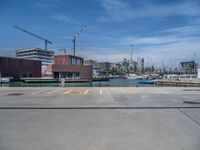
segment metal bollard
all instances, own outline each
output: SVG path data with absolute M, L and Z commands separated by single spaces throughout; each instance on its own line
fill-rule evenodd
M 65 79 L 63 78 L 61 78 L 61 86 L 64 87 L 65 87 Z

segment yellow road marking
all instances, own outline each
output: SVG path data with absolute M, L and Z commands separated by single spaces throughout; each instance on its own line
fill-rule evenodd
M 62 94 L 68 94 L 73 90 L 67 90 L 67 91 Z
M 83 89 L 76 89 L 74 90 L 69 90 L 64 93 L 65 94 L 87 94 L 89 90 Z
M 89 91 L 89 89 L 85 91 L 84 94 L 87 94 Z

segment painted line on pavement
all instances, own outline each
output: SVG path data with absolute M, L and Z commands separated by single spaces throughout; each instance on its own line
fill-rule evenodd
M 102 88 L 100 91 L 100 94 L 104 93 L 103 92 Z
M 59 90 L 54 90 L 52 91 L 51 91 L 48 93 L 46 94 L 51 94 L 57 92 Z
M 62 94 L 68 94 L 73 90 L 67 90 L 67 91 Z
M 41 93 L 45 91 L 48 91 L 46 90 L 41 90 L 34 92 L 31 94 L 36 94 Z
M 87 94 L 89 91 L 89 89 L 85 91 L 84 94 Z

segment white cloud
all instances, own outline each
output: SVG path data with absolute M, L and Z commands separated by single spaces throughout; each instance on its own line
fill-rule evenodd
M 190 22 L 190 23 L 199 25 L 200 23 L 200 18 L 198 17 L 199 18 L 192 19 Z
M 52 15 L 51 18 L 58 21 L 65 22 L 70 22 L 71 21 L 69 17 L 66 15 L 58 13 L 56 13 Z
M 148 62 L 148 56 L 150 59 L 149 63 L 151 63 L 151 65 L 162 65 L 162 62 L 165 62 L 165 65 L 168 66 L 176 65 L 177 67 L 181 61 L 192 60 L 193 54 L 195 51 L 197 58 L 197 62 L 200 63 L 200 43 L 197 41 L 192 42 L 188 41 L 189 42 L 180 42 L 179 44 L 175 43 L 163 46 L 151 46 L 140 48 L 133 48 L 133 58 L 136 62 L 137 58 L 138 57 L 142 57 L 146 60 L 145 61 L 146 66 Z M 128 48 L 127 48 L 126 52 L 114 54 L 104 52 L 104 54 L 101 54 L 88 52 L 80 54 L 80 55 L 86 59 L 93 59 L 99 61 L 117 62 L 121 61 L 125 58 L 130 59 L 130 54 Z M 109 49 L 107 47 L 107 51 L 115 51 L 117 50 L 113 48 Z M 93 51 L 97 52 L 101 49 L 99 48 L 95 49 L 93 47 Z
M 132 36 L 123 37 L 119 40 L 119 44 L 122 44 L 127 45 L 133 43 L 133 44 L 144 45 L 153 45 L 166 44 L 182 42 L 187 41 L 192 41 L 198 39 L 199 39 L 200 33 L 200 25 L 187 25 L 189 26 L 185 26 L 168 29 L 157 32 L 156 34 L 160 34 L 159 35 L 144 37 L 130 37 Z
M 119 19 L 122 17 L 130 17 L 128 16 L 132 14 L 132 11 L 128 4 L 120 0 L 100 0 L 103 8 L 104 8 L 109 16 L 113 18 L 118 20 Z M 105 19 L 107 18 L 103 17 L 98 18 L 103 21 L 106 21 L 104 20 L 108 21 Z
M 136 18 L 156 17 L 163 17 L 179 15 L 188 16 L 195 16 L 200 15 L 200 11 L 199 6 L 196 1 L 185 1 L 168 5 L 160 4 L 154 4 L 148 3 L 150 4 L 144 3 L 136 3 L 135 1 L 131 3 L 125 0 L 100 0 L 102 6 L 106 11 L 109 16 L 110 17 L 116 20 L 120 20 Z M 105 19 L 106 18 L 103 18 L 103 22 Z M 100 17 L 100 21 L 101 19 L 103 17 Z
M 123 48 L 118 49 L 120 47 L 116 46 L 108 48 L 92 47 L 88 47 L 84 49 L 86 50 L 82 50 L 78 53 L 86 59 L 93 59 L 99 61 L 105 61 L 118 62 L 123 60 L 123 58 L 130 58 L 129 50 L 128 45 L 132 43 L 133 45 L 134 43 L 133 52 L 134 59 L 135 61 L 137 57 L 144 57 L 147 64 L 147 61 L 149 56 L 152 60 L 152 64 L 161 64 L 162 61 L 165 62 L 165 65 L 177 65 L 181 62 L 179 61 L 187 60 L 191 60 L 194 52 L 196 52 L 197 58 L 197 60 L 200 64 L 200 48 L 199 37 L 195 37 L 176 35 L 176 32 L 180 32 L 181 28 L 180 26 L 180 28 L 172 29 L 168 32 L 171 32 L 175 34 L 168 35 L 164 35 L 148 37 L 141 37 L 143 38 L 135 37 L 124 37 L 114 42 L 117 42 L 120 46 L 121 48 L 121 45 L 125 45 L 126 47 L 123 52 Z
M 138 37 L 140 38 L 132 37 L 125 37 L 121 38 L 119 44 L 128 45 L 132 43 L 132 44 L 143 45 L 150 45 L 163 44 L 167 44 L 173 42 L 177 42 L 181 39 L 176 38 L 178 37 L 166 36 L 156 36 L 152 37 Z M 181 40 L 183 40 L 182 38 Z
M 190 26 L 186 26 L 174 28 L 165 30 L 162 32 L 167 32 L 173 34 L 180 35 L 184 36 L 182 35 L 192 35 L 198 33 L 200 33 L 200 25 L 188 25 Z
M 86 59 L 91 59 L 96 60 L 100 62 L 113 62 L 113 63 L 121 61 L 125 58 L 127 58 L 130 56 L 127 54 L 124 53 L 120 54 L 112 54 L 106 55 L 100 54 L 102 55 L 98 54 L 100 55 L 96 54 L 97 55 L 93 54 L 95 55 L 87 55 L 83 57 Z

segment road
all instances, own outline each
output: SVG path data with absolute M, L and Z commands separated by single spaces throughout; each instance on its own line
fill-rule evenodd
M 200 88 L 166 87 L 142 87 L 138 88 L 134 87 L 118 87 L 80 88 L 36 87 L 21 87 L 17 88 L 3 87 L 0 90 L 0 149 L 3 150 L 48 150 L 58 150 L 69 149 L 78 150 L 82 149 L 93 150 L 128 150 L 132 149 L 143 150 L 170 150 L 174 149 L 179 150 L 199 150 L 200 146 Z

